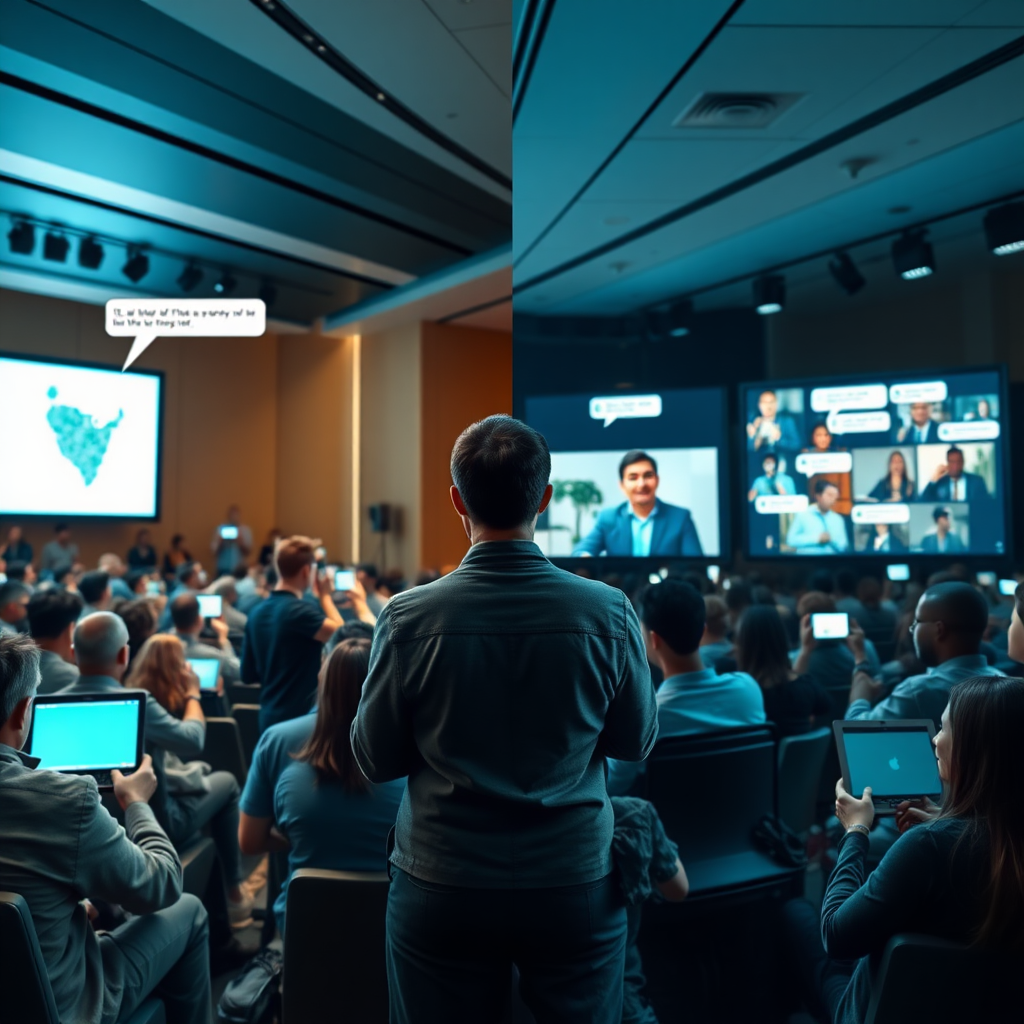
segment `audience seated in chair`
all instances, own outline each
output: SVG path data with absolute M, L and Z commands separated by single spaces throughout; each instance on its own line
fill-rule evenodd
M 22 631 L 26 622 L 27 608 L 31 594 L 30 588 L 20 581 L 8 581 L 0 584 L 0 636 L 9 635 L 16 635 Z
M 74 660 L 72 641 L 76 624 L 81 614 L 83 603 L 79 595 L 59 588 L 50 588 L 33 594 L 28 603 L 27 610 L 30 634 L 40 650 L 40 665 L 41 679 L 38 690 L 41 695 L 55 693 L 73 684 L 80 674 Z
M 38 652 L 29 637 L 0 637 L 0 818 L 3 834 L 0 861 L 0 890 L 19 893 L 28 903 L 60 1019 L 65 1024 L 110 1024 L 129 1015 L 153 991 L 164 1000 L 170 1024 L 207 1024 L 210 1018 L 210 982 L 207 915 L 198 899 L 181 893 L 181 866 L 173 846 L 158 824 L 148 803 L 158 784 L 149 756 L 129 778 L 114 771 L 114 795 L 124 813 L 124 829 L 103 809 L 94 778 L 35 769 L 33 759 L 20 752 L 30 730 L 32 700 L 39 681 Z M 89 897 L 121 906 L 135 916 L 115 929 L 98 935 L 92 928 Z
M 734 646 L 727 636 L 729 629 L 729 609 L 725 601 L 717 595 L 711 594 L 703 596 L 705 606 L 705 626 L 700 645 L 700 655 L 705 668 L 714 668 L 717 662 L 732 655 Z
M 109 574 L 101 570 L 94 570 L 83 574 L 78 581 L 78 591 L 84 603 L 81 619 L 98 611 L 109 611 L 113 598 Z
M 837 609 L 833 597 L 821 591 L 809 591 L 801 597 L 797 606 L 800 628 L 800 648 L 791 654 L 793 665 L 799 675 L 810 675 L 828 690 L 844 689 L 848 686 L 854 666 L 854 658 L 846 643 L 839 639 L 815 640 L 810 627 L 810 615 L 818 613 L 835 613 Z M 877 653 L 871 640 L 865 640 L 864 659 L 877 674 L 881 667 Z
M 657 692 L 658 739 L 760 724 L 766 721 L 761 689 L 753 678 L 742 672 L 717 673 L 703 664 L 699 646 L 705 624 L 705 601 L 697 590 L 683 581 L 670 577 L 660 583 L 650 585 L 644 592 L 639 606 L 648 658 L 663 671 L 665 678 Z M 628 794 L 645 768 L 642 764 L 609 759 L 608 792 L 614 795 Z
M 110 552 L 101 555 L 98 561 L 98 569 L 108 574 L 112 598 L 128 600 L 132 599 L 135 595 L 125 579 L 127 567 L 118 554 Z
M 355 761 L 348 737 L 369 662 L 370 640 L 348 638 L 334 648 L 320 671 L 316 712 L 272 726 L 262 734 L 242 795 L 239 843 L 244 854 L 287 851 L 289 875 L 301 867 L 363 872 L 383 872 L 386 868 L 386 840 L 395 823 L 406 784 L 404 777 L 374 786 L 366 780 Z M 287 898 L 287 878 L 274 905 L 278 928 L 284 936 L 284 915 Z
M 216 660 L 220 664 L 219 674 L 225 685 L 240 681 L 240 663 L 228 638 L 228 625 L 222 617 L 208 620 L 217 637 L 217 646 L 199 641 L 199 637 L 204 627 L 204 620 L 200 613 L 199 601 L 195 593 L 181 593 L 171 600 L 170 609 L 174 634 L 184 647 L 188 658 Z

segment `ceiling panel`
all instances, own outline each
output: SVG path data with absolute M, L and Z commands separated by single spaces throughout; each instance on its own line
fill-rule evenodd
M 507 99 L 511 100 L 512 90 L 512 75 L 509 25 L 494 25 L 460 31 L 454 34 L 456 38 L 465 48 Z M 503 117 L 511 141 L 511 125 L 507 112 Z
M 830 0 L 826 4 L 816 0 L 747 0 L 731 20 L 731 24 L 778 25 L 882 26 L 934 25 L 941 26 L 952 24 L 981 5 L 980 0 L 929 0 L 925 3 L 893 3 L 889 0 Z

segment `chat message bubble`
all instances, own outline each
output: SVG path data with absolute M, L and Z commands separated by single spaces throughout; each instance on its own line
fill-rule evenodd
M 988 420 L 981 421 L 949 422 L 940 423 L 938 427 L 938 436 L 941 441 L 948 442 L 957 442 L 991 440 L 998 438 L 1000 434 L 1000 425 L 998 421 Z
M 937 402 L 944 401 L 949 393 L 945 381 L 932 381 L 928 382 L 896 384 L 889 389 L 889 396 L 892 403 L 899 404 L 905 404 L 917 402 Z
M 870 384 L 868 385 L 852 385 L 812 389 L 811 395 L 811 409 L 817 412 L 827 412 L 834 409 L 877 409 L 885 407 L 888 402 L 887 387 L 883 384 Z
M 262 299 L 140 299 L 134 298 L 111 299 L 106 304 L 106 330 L 109 336 L 135 338 L 122 370 L 127 369 L 157 337 L 258 337 L 266 332 L 266 306 Z
M 858 525 L 872 525 L 877 523 L 888 524 L 904 524 L 910 521 L 910 510 L 908 505 L 900 503 L 886 503 L 879 503 L 854 505 L 851 511 L 851 521 Z
M 756 513 L 765 514 L 798 513 L 807 510 L 810 501 L 806 495 L 763 495 L 757 497 L 754 504 Z
M 827 425 L 831 433 L 838 435 L 849 433 L 889 432 L 891 425 L 891 416 L 887 410 L 856 412 L 839 412 L 834 410 L 828 414 Z
M 802 453 L 796 457 L 795 464 L 797 472 L 809 476 L 819 473 L 844 473 L 852 471 L 852 455 L 848 452 L 819 452 L 817 453 Z
M 662 412 L 662 400 L 660 395 L 645 395 L 641 396 L 614 396 L 593 398 L 590 402 L 590 418 L 604 420 L 604 426 L 607 427 L 618 418 L 638 418 L 659 417 Z

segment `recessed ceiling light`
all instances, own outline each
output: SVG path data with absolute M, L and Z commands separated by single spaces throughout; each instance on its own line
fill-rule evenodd
M 379 92 L 376 97 L 376 98 L 379 102 L 383 102 L 387 99 L 386 98 L 385 94 Z

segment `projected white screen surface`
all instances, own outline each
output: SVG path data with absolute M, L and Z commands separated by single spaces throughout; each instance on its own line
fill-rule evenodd
M 0 514 L 31 514 L 155 518 L 158 514 L 161 378 L 156 375 L 0 356 L 0 435 L 7 438 L 0 481 Z

